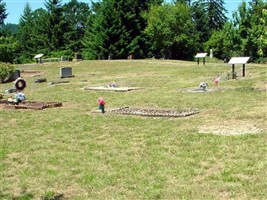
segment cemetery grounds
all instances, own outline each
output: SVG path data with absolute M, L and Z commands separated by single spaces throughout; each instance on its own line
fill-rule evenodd
M 1 154 L 0 170 L 1 176 L 0 199 L 152 199 L 267 199 L 267 149 L 266 118 L 267 104 L 266 97 L 267 87 L 267 65 L 246 64 L 246 77 L 238 76 L 236 80 L 228 79 L 226 74 L 231 72 L 231 66 L 224 63 L 212 63 L 207 61 L 205 65 L 189 62 L 169 60 L 110 60 L 104 61 L 60 62 L 18 66 L 25 72 L 20 75 L 28 82 L 25 92 L 28 101 L 55 102 L 62 102 L 62 107 L 39 110 L 24 109 L 8 110 L 0 109 L 1 137 Z M 103 114 L 95 112 L 98 108 L 97 100 L 100 96 L 106 100 L 105 110 L 123 107 L 181 110 L 186 109 L 198 109 L 199 113 L 191 116 L 178 118 L 133 116 L 108 113 Z M 96 91 L 87 91 L 82 88 L 89 86 L 101 86 L 115 81 L 120 87 L 139 87 L 143 89 L 126 92 Z M 53 81 L 60 81 L 59 69 L 66 66 L 71 67 L 74 77 L 65 79 L 65 83 L 49 84 Z M 207 81 L 210 91 L 199 93 L 189 91 L 198 87 L 199 82 Z M 12 88 L 12 83 L 1 84 L 1 91 Z M 213 80 L 219 74 L 222 78 L 218 86 L 213 85 Z M 46 78 L 48 82 L 34 83 L 37 78 Z M 241 75 L 241 66 L 236 66 L 236 72 Z M 37 74 L 26 73 L 31 70 L 37 70 Z

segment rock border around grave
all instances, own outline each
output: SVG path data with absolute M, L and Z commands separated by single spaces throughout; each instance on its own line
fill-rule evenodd
M 164 117 L 175 118 L 186 117 L 200 113 L 201 112 L 197 109 L 191 109 L 178 111 L 174 110 L 166 109 L 162 109 L 144 108 L 139 108 L 121 107 L 119 108 L 118 108 L 106 110 L 106 113 L 116 114 L 127 115 L 132 115 L 150 117 Z
M 46 102 L 30 101 L 26 101 L 17 105 L 9 105 L 7 101 L 8 100 L 1 100 L 0 103 L 2 105 L 1 107 L 5 109 L 27 109 L 38 110 L 42 110 L 47 108 L 60 107 L 62 106 L 62 103 L 60 102 Z
M 135 90 L 144 89 L 141 87 L 112 87 L 98 86 L 98 87 L 96 86 L 94 87 L 85 87 L 82 89 L 87 90 L 102 91 L 108 91 L 121 92 L 125 92 Z

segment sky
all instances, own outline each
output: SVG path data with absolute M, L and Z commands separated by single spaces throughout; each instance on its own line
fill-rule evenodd
M 33 11 L 39 8 L 45 8 L 44 4 L 45 0 L 2 0 L 6 5 L 6 11 L 8 14 L 7 18 L 5 19 L 5 23 L 9 23 L 18 24 L 20 18 L 23 13 L 24 8 L 27 1 L 30 5 L 32 10 Z M 238 7 L 243 0 L 225 0 L 225 6 L 228 11 L 227 17 L 230 18 L 231 18 L 233 12 L 237 10 Z M 84 2 L 89 4 L 92 1 L 90 0 L 77 0 L 80 2 Z M 71 0 L 62 0 L 62 2 L 63 4 L 68 2 Z M 167 0 L 166 2 L 171 2 L 171 0 Z M 250 0 L 245 0 L 243 1 L 247 2 Z

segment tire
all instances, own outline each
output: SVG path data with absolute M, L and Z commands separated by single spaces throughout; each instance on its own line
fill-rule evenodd
M 17 90 L 20 91 L 24 90 L 24 89 L 26 86 L 26 81 L 23 79 L 18 79 L 16 80 L 14 85 Z

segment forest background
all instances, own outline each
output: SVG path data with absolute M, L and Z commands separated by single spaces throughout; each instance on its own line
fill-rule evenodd
M 72 0 L 64 4 L 62 0 L 45 0 L 45 9 L 41 8 L 33 11 L 27 2 L 18 24 L 4 24 L 7 16 L 5 3 L 0 0 L 0 62 L 21 63 L 33 62 L 33 57 L 40 52 L 47 57 L 59 57 L 64 56 L 73 57 L 75 53 L 81 53 L 84 59 L 125 59 L 130 55 L 137 59 L 152 58 L 158 58 L 188 60 L 193 60 L 196 52 L 209 52 L 212 48 L 214 57 L 223 60 L 227 60 L 234 56 L 249 56 L 251 61 L 261 63 L 267 62 L 267 2 L 263 0 L 252 0 L 248 3 L 242 1 L 231 19 L 227 19 L 224 0 L 177 0 L 167 3 L 162 0 L 104 0 L 88 4 L 77 0 Z

